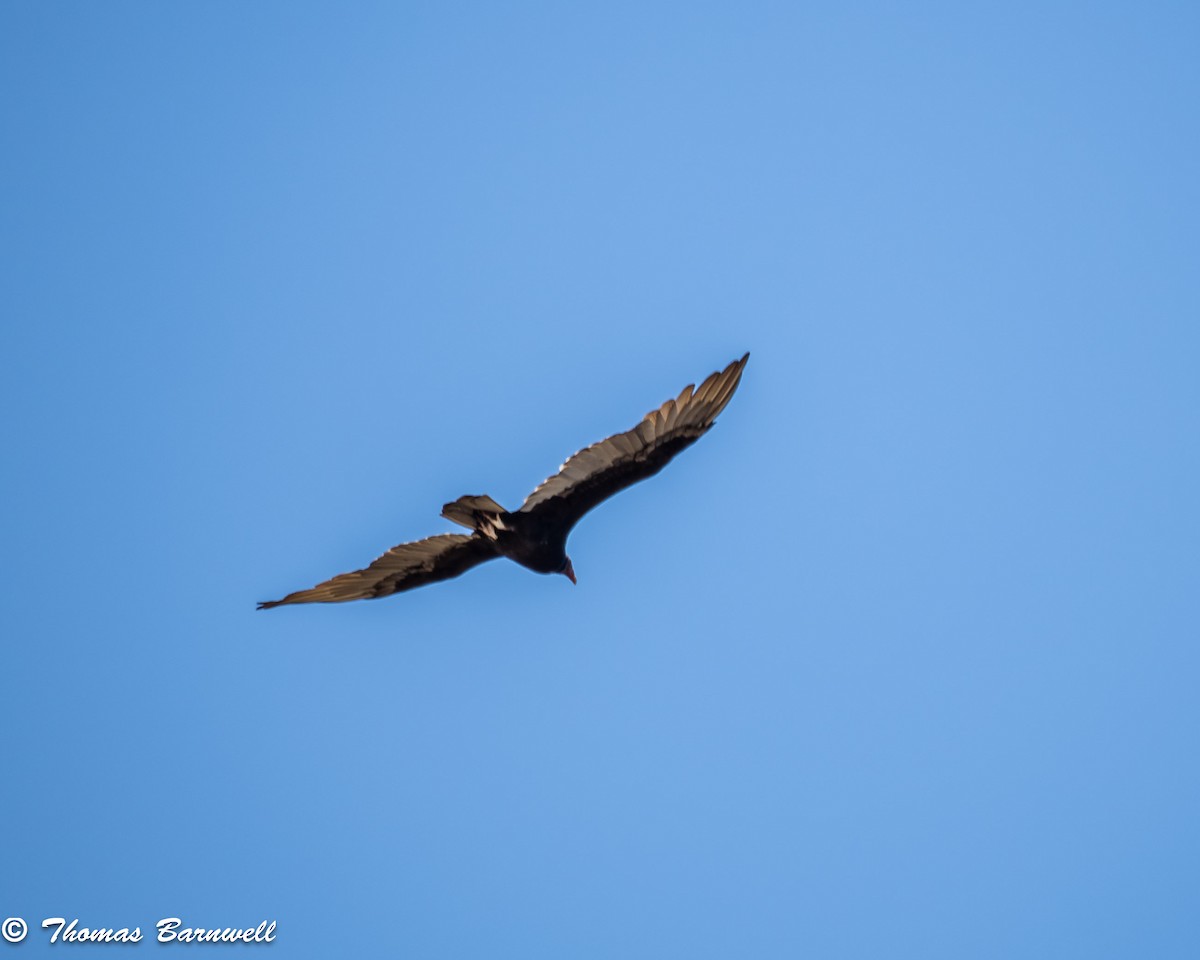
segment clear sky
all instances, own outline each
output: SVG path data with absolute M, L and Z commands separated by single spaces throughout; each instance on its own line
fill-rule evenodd
M 3 479 L 0 917 L 23 916 L 34 929 L 12 957 L 46 953 L 45 916 L 149 932 L 162 916 L 222 928 L 278 920 L 274 955 L 532 958 L 1176 958 L 1200 956 L 1200 655 L 1197 625 L 1200 531 L 1200 10 L 1194 3 L 767 4 L 9 3 L 0 8 Z M 747 349 L 753 352 L 741 389 L 712 432 L 656 478 L 601 506 L 569 543 L 580 585 L 495 562 L 458 580 L 386 600 L 255 612 L 262 601 L 365 564 L 391 545 L 453 528 L 437 514 L 446 499 L 483 491 L 513 507 L 572 451 L 617 430 Z

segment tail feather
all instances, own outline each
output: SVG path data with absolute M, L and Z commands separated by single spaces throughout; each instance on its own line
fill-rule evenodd
M 469 495 L 458 498 L 456 501 L 443 505 L 442 516 L 469 529 L 477 530 L 484 526 L 493 526 L 498 516 L 504 515 L 508 512 L 488 495 Z

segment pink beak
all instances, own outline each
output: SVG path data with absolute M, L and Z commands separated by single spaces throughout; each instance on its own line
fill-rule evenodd
M 568 558 L 565 569 L 563 570 L 563 574 L 568 577 L 573 584 L 577 585 L 576 576 L 571 562 Z

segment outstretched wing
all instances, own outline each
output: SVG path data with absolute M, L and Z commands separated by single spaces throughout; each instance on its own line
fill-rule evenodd
M 532 514 L 552 525 L 562 525 L 568 530 L 590 509 L 623 489 L 658 472 L 678 453 L 693 443 L 709 430 L 736 390 L 749 357 L 749 352 L 720 371 L 713 373 L 696 390 L 690 384 L 675 398 L 652 411 L 632 430 L 611 436 L 576 453 L 565 462 L 557 474 L 547 479 L 529 495 L 518 512 Z
M 456 577 L 475 566 L 499 555 L 490 541 L 478 535 L 443 534 L 393 547 L 364 569 L 341 574 L 310 589 L 294 592 L 280 600 L 259 603 L 258 609 L 268 609 L 285 604 L 319 602 L 336 602 L 384 597 L 431 583 Z

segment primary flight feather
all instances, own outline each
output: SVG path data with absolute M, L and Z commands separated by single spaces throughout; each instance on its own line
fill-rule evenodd
M 576 453 L 528 496 L 518 511 L 509 512 L 487 495 L 464 496 L 442 508 L 442 516 L 471 530 L 472 534 L 443 534 L 393 547 L 364 569 L 341 574 L 310 589 L 294 592 L 279 600 L 260 603 L 259 610 L 287 604 L 344 601 L 382 597 L 457 576 L 485 561 L 505 557 L 542 574 L 559 573 L 576 582 L 573 565 L 564 548 L 572 527 L 593 507 L 629 486 L 659 472 L 673 457 L 708 432 L 737 389 L 749 353 L 706 378 L 697 389 L 690 384 L 677 396 L 646 415 L 632 430 L 613 435 Z

